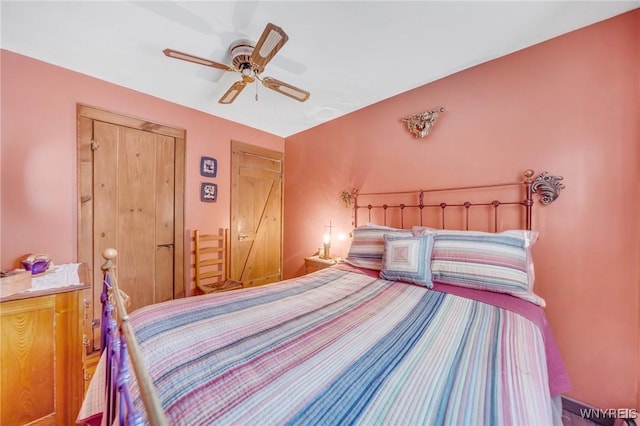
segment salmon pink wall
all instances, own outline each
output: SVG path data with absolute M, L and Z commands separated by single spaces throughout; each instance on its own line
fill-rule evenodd
M 535 247 L 536 291 L 547 300 L 547 312 L 574 385 L 570 396 L 601 408 L 640 407 L 639 384 L 640 228 L 638 224 L 640 168 L 640 9 L 614 18 L 450 76 L 298 134 L 286 138 L 285 231 L 285 277 L 303 274 L 303 258 L 317 251 L 325 227 L 331 219 L 335 232 L 350 232 L 352 212 L 339 201 L 341 191 L 357 187 L 364 191 L 406 190 L 501 182 L 518 179 L 527 168 L 563 175 L 566 189 L 556 203 L 536 210 L 533 226 L 542 233 Z M 446 109 L 427 138 L 417 139 L 408 133 L 400 119 L 410 114 L 445 105 Z M 347 242 L 339 242 L 333 253 L 345 255 Z
M 170 126 L 186 129 L 186 139 L 185 228 L 189 232 L 194 229 L 213 231 L 230 225 L 230 143 L 232 139 L 282 152 L 285 146 L 283 138 L 118 86 L 4 50 L 1 50 L 1 156 L 1 246 L 0 257 L 2 269 L 14 267 L 17 260 L 27 253 L 38 252 L 48 253 L 56 263 L 74 262 L 77 258 L 76 104 L 80 103 Z M 218 183 L 218 201 L 214 203 L 201 203 L 199 197 L 200 184 L 199 163 L 202 155 L 215 157 L 218 161 L 218 176 L 210 181 Z

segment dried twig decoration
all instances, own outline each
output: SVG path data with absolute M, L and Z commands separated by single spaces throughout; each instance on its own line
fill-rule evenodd
M 347 208 L 350 207 L 358 192 L 358 188 L 354 188 L 350 191 L 352 192 L 344 191 L 341 194 L 341 199 Z
M 408 116 L 401 120 L 407 124 L 408 129 L 416 138 L 420 137 L 421 138 L 429 134 L 432 127 L 435 123 L 440 113 L 445 111 L 445 107 L 439 107 L 439 108 Z

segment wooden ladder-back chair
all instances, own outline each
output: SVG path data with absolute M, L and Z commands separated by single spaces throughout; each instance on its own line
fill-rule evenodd
M 201 234 L 199 230 L 194 230 L 195 280 L 196 287 L 201 291 L 205 293 L 224 291 L 242 288 L 242 283 L 228 279 L 229 273 L 229 265 L 227 261 L 228 257 L 229 237 L 228 229 L 224 229 L 218 234 Z

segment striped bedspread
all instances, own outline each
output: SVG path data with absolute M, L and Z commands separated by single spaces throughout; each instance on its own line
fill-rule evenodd
M 414 285 L 383 280 L 340 267 L 335 267 L 273 285 L 177 300 L 139 309 L 130 315 L 150 373 L 171 425 L 363 424 L 406 425 L 469 424 L 552 425 L 552 405 L 544 334 L 539 326 L 519 313 L 483 302 Z M 91 400 L 99 401 L 101 396 L 89 395 L 79 419 L 91 416 Z M 134 382 L 133 395 L 138 398 Z

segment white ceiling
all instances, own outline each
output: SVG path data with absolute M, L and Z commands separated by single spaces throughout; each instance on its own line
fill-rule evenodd
M 147 1 L 141 2 L 119 1 L 1 1 L 1 48 L 28 56 L 278 135 L 285 137 L 464 69 L 639 7 L 640 1 L 507 1 L 499 2 L 477 1 L 258 1 Z M 284 28 L 290 39 L 267 67 L 262 76 L 270 76 L 312 92 L 309 101 L 301 103 L 255 84 L 248 86 L 232 105 L 221 105 L 216 102 L 239 75 L 164 57 L 161 50 L 170 48 L 228 64 L 228 47 L 236 39 L 247 38 L 257 41 L 268 21 Z M 256 86 L 260 100 L 255 100 Z

